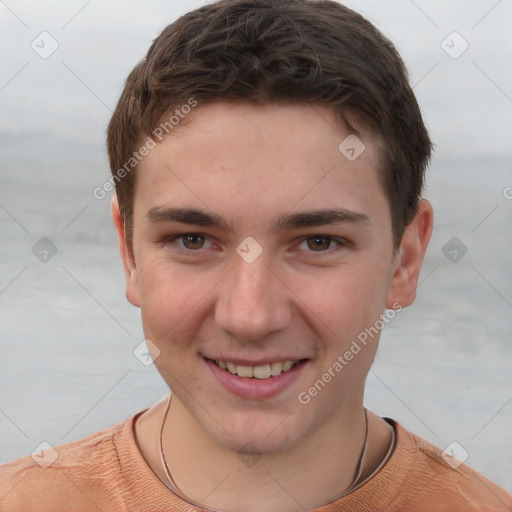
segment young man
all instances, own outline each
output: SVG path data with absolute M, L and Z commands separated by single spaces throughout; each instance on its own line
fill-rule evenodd
M 432 231 L 432 207 L 420 197 L 431 144 L 402 62 L 394 47 L 366 19 L 335 2 L 303 0 L 223 0 L 189 13 L 165 29 L 129 77 L 108 130 L 108 147 L 116 193 L 111 205 L 126 277 L 128 301 L 141 308 L 145 335 L 154 362 L 173 394 L 166 400 L 112 428 L 56 449 L 59 458 L 44 467 L 28 456 L 3 467 L 1 511 L 189 511 L 201 509 L 231 511 L 376 510 L 427 511 L 512 510 L 512 499 L 505 491 L 389 419 L 379 417 L 363 407 L 364 383 L 374 358 L 382 325 L 399 310 L 413 303 L 421 265 Z

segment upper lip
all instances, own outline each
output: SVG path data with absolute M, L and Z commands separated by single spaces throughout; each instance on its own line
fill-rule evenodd
M 275 362 L 300 361 L 308 358 L 299 357 L 295 357 L 285 356 L 281 357 L 277 356 L 273 356 L 265 358 L 251 359 L 252 360 L 236 357 L 226 356 L 215 357 L 211 357 L 204 355 L 204 357 L 211 360 L 218 361 L 231 362 L 238 365 L 247 366 L 262 366 L 267 364 L 271 364 Z

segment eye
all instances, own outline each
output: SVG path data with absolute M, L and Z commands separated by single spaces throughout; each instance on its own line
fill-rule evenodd
M 166 239 L 166 243 L 171 243 L 177 245 L 179 250 L 190 251 L 196 251 L 205 248 L 205 244 L 207 243 L 207 238 L 203 235 L 196 233 L 186 233 L 172 236 Z
M 201 249 L 204 245 L 206 240 L 204 236 L 196 234 L 187 234 L 180 237 L 183 242 L 184 247 L 188 249 Z
M 299 250 L 304 250 L 308 252 L 329 252 L 333 245 L 335 244 L 339 247 L 347 244 L 342 241 L 329 236 L 321 235 L 315 235 L 305 238 L 298 246 Z

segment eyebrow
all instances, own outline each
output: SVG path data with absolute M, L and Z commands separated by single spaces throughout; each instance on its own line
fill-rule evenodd
M 342 208 L 337 209 L 317 209 L 309 211 L 305 211 L 282 215 L 275 220 L 271 229 L 272 232 L 282 231 L 286 229 L 294 229 L 332 224 L 371 224 L 370 218 L 366 214 Z M 148 212 L 146 216 L 151 223 L 159 223 L 174 222 L 212 228 L 218 228 L 226 231 L 233 232 L 233 226 L 216 214 L 191 208 L 152 207 Z
M 271 231 L 278 231 L 293 228 L 300 228 L 312 226 L 318 226 L 332 224 L 343 224 L 347 223 L 354 224 L 370 224 L 370 218 L 365 214 L 346 209 L 341 208 L 339 209 L 321 209 L 294 213 L 281 216 L 275 221 Z

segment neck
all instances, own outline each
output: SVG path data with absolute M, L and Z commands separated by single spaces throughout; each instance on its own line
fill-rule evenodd
M 177 398 L 173 397 L 162 435 L 164 458 L 181 497 L 196 504 L 219 510 L 271 510 L 290 511 L 316 508 L 336 500 L 355 484 L 358 461 L 366 444 L 361 464 L 359 482 L 368 477 L 384 459 L 391 442 L 391 428 L 380 418 L 368 411 L 368 436 L 365 443 L 366 423 L 365 413 L 361 399 L 359 407 L 338 413 L 326 424 L 295 446 L 276 454 L 261 455 L 257 453 L 237 454 L 224 449 L 206 433 Z M 155 443 L 164 420 L 166 405 L 165 401 L 140 417 L 136 425 L 136 434 L 144 457 L 163 482 L 169 484 L 165 463 L 161 460 L 159 443 Z

